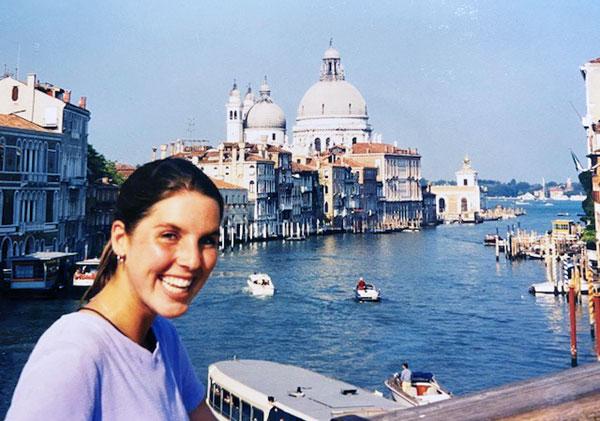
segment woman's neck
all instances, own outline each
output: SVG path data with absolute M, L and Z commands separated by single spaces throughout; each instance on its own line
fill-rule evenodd
M 144 347 L 149 348 L 148 333 L 156 315 L 141 303 L 135 299 L 135 295 L 127 282 L 123 282 L 123 279 L 116 274 L 105 286 L 85 307 L 90 307 L 100 312 L 114 324 L 122 333 L 135 342 Z

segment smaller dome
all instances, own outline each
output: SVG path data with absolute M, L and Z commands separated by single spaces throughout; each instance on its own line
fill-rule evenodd
M 326 59 L 340 59 L 340 53 L 334 48 L 330 46 L 325 52 L 323 58 Z
M 246 128 L 272 128 L 285 129 L 286 123 L 284 112 L 278 105 L 270 101 L 262 101 L 253 105 L 251 109 L 249 110 L 246 121 Z

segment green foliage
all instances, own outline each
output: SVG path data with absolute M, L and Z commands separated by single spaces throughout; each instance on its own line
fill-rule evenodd
M 580 173 L 579 178 L 581 185 L 586 195 L 586 199 L 582 202 L 582 206 L 585 216 L 580 219 L 586 223 L 586 230 L 594 231 L 595 236 L 595 225 L 594 208 L 594 204 L 592 196 L 592 172 L 589 170 Z
M 115 162 L 107 160 L 103 155 L 96 151 L 92 145 L 88 143 L 87 170 L 87 177 L 89 184 L 106 177 L 114 183 L 120 186 L 124 181 L 124 179 L 116 170 Z

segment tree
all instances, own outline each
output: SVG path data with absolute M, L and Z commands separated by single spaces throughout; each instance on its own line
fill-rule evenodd
M 97 152 L 93 146 L 88 143 L 87 160 L 87 179 L 90 184 L 98 180 L 106 177 L 115 184 L 120 185 L 124 182 L 124 179 L 116 170 L 115 162 L 106 159 L 101 153 Z

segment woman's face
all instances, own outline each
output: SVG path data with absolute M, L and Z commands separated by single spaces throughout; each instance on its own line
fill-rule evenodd
M 125 254 L 124 269 L 135 299 L 152 314 L 170 318 L 179 316 L 186 312 L 190 303 L 203 286 L 217 261 L 220 219 L 219 206 L 215 200 L 197 192 L 182 191 L 155 204 L 130 235 L 124 233 L 122 244 L 126 249 L 121 251 Z

